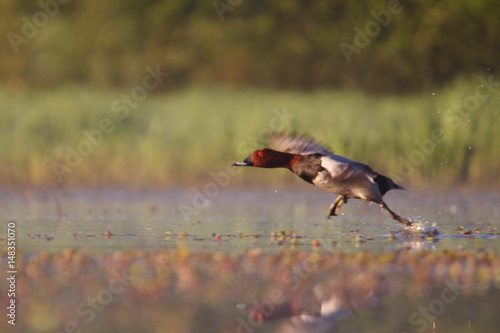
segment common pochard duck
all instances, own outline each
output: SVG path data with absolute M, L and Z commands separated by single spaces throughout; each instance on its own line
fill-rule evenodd
M 269 133 L 267 137 L 269 144 L 278 150 L 266 148 L 253 151 L 247 158 L 240 162 L 233 163 L 232 166 L 251 166 L 265 168 L 287 168 L 304 180 L 332 193 L 339 194 L 335 201 L 329 207 L 327 217 L 338 215 L 342 205 L 352 198 L 378 203 L 392 218 L 406 226 L 412 226 L 411 221 L 398 215 L 389 208 L 382 198 L 387 191 L 394 189 L 405 189 L 397 184 L 388 177 L 375 172 L 367 165 L 333 153 L 327 148 L 304 135 L 296 136 L 287 134 Z

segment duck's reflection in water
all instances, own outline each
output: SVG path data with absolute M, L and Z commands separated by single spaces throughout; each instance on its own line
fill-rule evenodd
M 289 333 L 307 332 L 312 333 L 330 332 L 333 327 L 341 320 L 361 310 L 375 306 L 380 298 L 389 292 L 383 276 L 378 273 L 352 273 L 341 273 L 334 277 L 329 278 L 311 287 L 301 286 L 295 290 L 281 290 L 277 289 L 271 290 L 267 293 L 270 297 L 248 304 L 237 304 L 238 308 L 248 313 L 248 321 L 247 329 L 240 328 L 243 333 L 250 327 L 257 328 L 256 332 L 266 329 L 267 324 L 274 322 L 279 324 L 276 332 Z

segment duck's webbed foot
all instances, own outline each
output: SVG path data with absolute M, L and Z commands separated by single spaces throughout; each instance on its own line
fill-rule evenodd
M 348 199 L 346 196 L 341 195 L 336 198 L 336 199 L 330 206 L 327 213 L 327 217 L 329 220 L 330 216 L 336 216 L 338 215 L 340 211 L 340 207 L 344 204 L 347 203 Z
M 406 226 L 412 226 L 413 224 L 413 222 L 406 218 L 404 218 L 400 216 L 391 210 L 383 200 L 382 203 L 379 205 L 385 210 L 386 210 L 391 217 L 392 218 L 402 224 Z

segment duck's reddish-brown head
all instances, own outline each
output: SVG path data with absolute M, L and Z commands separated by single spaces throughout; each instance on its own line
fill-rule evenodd
M 234 166 L 250 166 L 266 168 L 277 168 L 281 167 L 288 168 L 290 167 L 290 162 L 295 155 L 287 153 L 277 151 L 270 149 L 266 148 L 252 152 L 245 160 L 231 164 Z

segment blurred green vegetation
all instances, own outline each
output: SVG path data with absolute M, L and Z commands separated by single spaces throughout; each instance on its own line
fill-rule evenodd
M 500 52 L 500 8 L 494 0 L 401 1 L 400 6 L 396 0 L 355 2 L 339 1 L 179 1 L 151 0 L 69 1 L 57 0 L 25 1 L 5 0 L 0 3 L 0 34 L 6 37 L 0 52 L 0 177 L 4 185 L 101 185 L 118 184 L 136 186 L 187 184 L 209 178 L 208 172 L 224 170 L 229 163 L 266 143 L 252 138 L 273 124 L 274 110 L 283 110 L 295 116 L 282 127 L 288 131 L 306 132 L 331 146 L 336 152 L 367 163 L 403 183 L 441 183 L 474 182 L 484 184 L 495 182 L 500 160 L 498 129 L 499 87 L 495 80 Z M 147 67 L 170 73 L 137 107 L 123 106 L 122 93 L 133 93 L 147 73 Z M 258 174 L 269 181 L 283 181 L 284 172 Z M 256 176 L 255 172 L 243 172 L 240 178 L 244 181 Z M 494 82 L 481 88 L 477 75 Z M 490 95 L 478 100 L 477 88 Z
M 388 9 L 388 1 L 375 0 L 350 2 L 342 0 L 305 1 L 215 1 L 211 1 L 149 0 L 69 1 L 62 5 L 54 0 L 29 1 L 3 0 L 1 4 L 0 35 L 5 36 L 4 45 L 0 50 L 0 75 L 11 89 L 30 87 L 50 88 L 69 83 L 88 84 L 98 87 L 121 87 L 134 83 L 146 65 L 159 65 L 171 74 L 171 80 L 161 87 L 172 90 L 195 84 L 218 84 L 232 86 L 254 86 L 283 89 L 341 88 L 376 93 L 410 93 L 430 91 L 464 75 L 498 67 L 499 54 L 500 8 L 496 0 L 447 0 L 401 1 L 401 10 L 377 31 L 373 14 Z M 348 63 L 339 45 L 343 42 L 358 48 L 358 53 L 351 54 L 352 63 Z M 372 35 L 368 41 L 355 41 L 356 27 Z
M 333 92 L 326 90 L 302 91 L 234 90 L 210 87 L 185 89 L 169 95 L 150 95 L 129 112 L 123 120 L 113 111 L 112 102 L 121 97 L 121 91 L 64 86 L 49 93 L 32 91 L 12 93 L 4 89 L 0 91 L 0 177 L 4 185 L 55 185 L 59 183 L 53 168 L 55 162 L 70 168 L 62 172 L 63 184 L 86 186 L 115 185 L 134 186 L 160 186 L 205 183 L 211 179 L 209 173 L 226 170 L 231 162 L 242 160 L 254 149 L 265 146 L 265 141 L 258 137 L 268 129 L 304 132 L 331 146 L 335 152 L 369 164 L 378 172 L 385 173 L 404 184 L 455 184 L 460 182 L 478 185 L 497 185 L 500 166 L 500 147 L 498 107 L 500 103 L 500 88 L 469 111 L 465 107 L 473 100 L 477 89 L 485 95 L 488 91 L 475 76 L 455 82 L 453 86 L 424 95 L 400 97 L 371 97 L 361 93 Z M 258 179 L 259 184 L 265 180 L 275 184 L 294 181 L 288 171 L 260 172 L 248 169 L 231 179 L 235 183 Z M 111 133 L 105 133 L 99 129 L 104 118 L 111 122 Z M 69 157 L 68 148 L 81 152 L 81 162 Z M 86 137 L 82 131 L 93 133 L 93 140 Z M 95 134 L 98 128 L 102 137 Z

